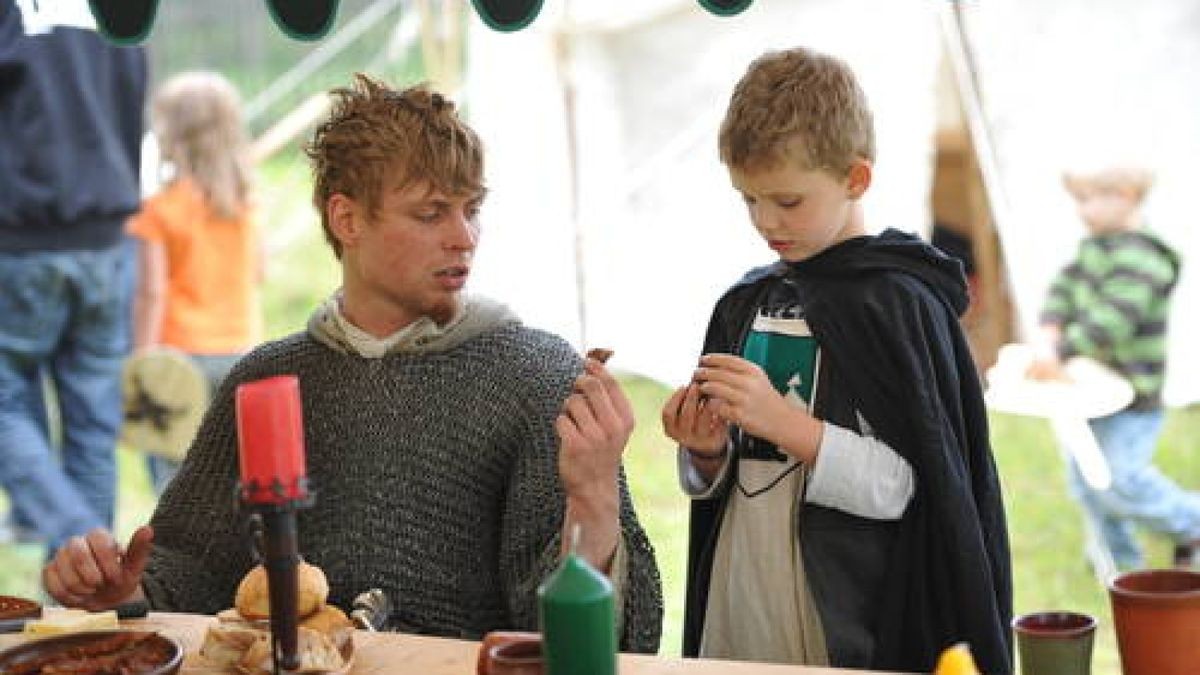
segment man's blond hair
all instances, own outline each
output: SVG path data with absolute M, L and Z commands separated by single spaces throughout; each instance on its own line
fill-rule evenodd
M 452 196 L 483 192 L 483 149 L 479 137 L 457 114 L 453 103 L 424 84 L 398 91 L 361 73 L 355 75 L 353 86 L 332 91 L 335 100 L 328 120 L 320 125 L 305 150 L 312 163 L 314 175 L 313 203 L 320 213 L 325 236 L 337 256 L 341 256 L 341 246 L 331 230 L 326 209 L 330 196 L 339 193 L 364 204 L 373 218 L 380 206 L 385 177 L 397 174 L 400 186 L 420 180 L 429 182 L 433 188 Z
M 768 52 L 755 60 L 735 87 L 719 136 L 720 160 L 731 168 L 774 167 L 787 160 L 795 161 L 808 170 L 824 170 L 843 177 L 857 159 L 875 160 L 875 144 L 872 115 L 865 95 L 849 67 L 842 60 L 800 46 L 789 50 Z

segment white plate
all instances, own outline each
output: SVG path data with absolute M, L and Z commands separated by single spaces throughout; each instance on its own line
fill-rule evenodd
M 1130 383 L 1115 371 L 1088 357 L 1072 357 L 1063 365 L 1067 380 L 1041 381 L 1028 378 L 1025 373 L 1033 360 L 1033 351 L 1028 345 L 1010 344 L 1001 348 L 997 362 L 986 374 L 987 386 L 984 399 L 990 409 L 1006 413 L 1047 418 L 1080 418 L 1087 419 L 1105 416 L 1122 410 L 1133 401 L 1135 393 Z

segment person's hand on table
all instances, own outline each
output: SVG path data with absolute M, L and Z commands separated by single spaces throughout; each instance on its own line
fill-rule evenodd
M 153 541 L 153 530 L 148 526 L 142 526 L 135 531 L 124 551 L 108 530 L 97 528 L 82 536 L 71 537 L 55 554 L 53 558 L 43 569 L 42 580 L 47 593 L 64 606 L 96 611 L 112 608 L 120 604 L 143 599 L 140 582 Z

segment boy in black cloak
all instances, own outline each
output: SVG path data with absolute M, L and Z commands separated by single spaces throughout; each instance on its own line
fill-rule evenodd
M 930 673 L 944 647 L 966 641 L 984 673 L 1011 674 L 1011 568 L 1001 489 L 990 449 L 980 384 L 958 320 L 968 301 L 961 264 L 912 236 L 893 230 L 868 236 L 859 200 L 871 184 L 874 155 L 873 121 L 862 91 L 844 62 L 800 47 L 759 57 L 737 85 L 720 132 L 720 154 L 759 234 L 779 256 L 777 263 L 752 270 L 717 301 L 693 382 L 677 390 L 663 409 L 664 430 L 679 443 L 680 480 L 692 501 L 684 655 Z

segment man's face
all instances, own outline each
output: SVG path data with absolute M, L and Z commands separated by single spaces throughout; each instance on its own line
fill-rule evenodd
M 1136 224 L 1137 200 L 1133 190 L 1113 185 L 1084 185 L 1074 188 L 1073 193 L 1076 200 L 1078 213 L 1091 233 L 1100 234 L 1124 230 Z
M 863 234 L 861 223 L 851 217 L 851 208 L 866 186 L 861 172 L 866 170 L 865 181 L 869 183 L 869 164 L 858 164 L 849 177 L 841 180 L 828 171 L 804 169 L 789 161 L 772 168 L 748 169 L 730 168 L 731 182 L 746 203 L 751 222 L 770 247 L 785 261 L 799 261 L 808 258 L 845 239 Z
M 354 235 L 342 239 L 346 273 L 355 277 L 354 287 L 360 294 L 359 303 L 370 307 L 373 314 L 385 317 L 398 328 L 427 315 L 441 325 L 451 319 L 461 303 L 461 293 L 468 279 L 473 255 L 479 236 L 478 212 L 484 196 L 483 192 L 449 195 L 435 188 L 428 181 L 416 181 L 401 185 L 386 182 L 375 214 L 368 213 L 364 204 L 354 204 Z

